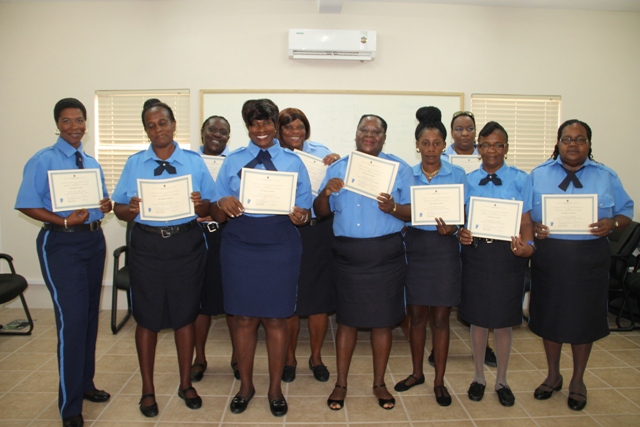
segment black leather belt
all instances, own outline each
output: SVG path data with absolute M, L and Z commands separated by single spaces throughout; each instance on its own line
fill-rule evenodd
M 213 221 L 202 221 L 204 222 L 200 222 L 200 224 L 204 231 L 206 231 L 212 233 L 218 230 L 222 230 L 227 223 L 220 223 Z
M 97 220 L 86 224 L 74 225 L 72 226 L 70 225 L 66 227 L 63 225 L 58 225 L 47 223 L 43 223 L 43 229 L 52 231 L 57 232 L 70 232 L 93 231 L 98 231 L 101 227 L 101 220 Z
M 143 230 L 143 231 L 161 235 L 164 238 L 168 238 L 172 236 L 183 232 L 188 230 L 192 228 L 198 224 L 196 220 L 189 221 L 190 222 L 174 226 L 160 227 L 155 227 L 142 224 L 136 222 L 136 226 Z

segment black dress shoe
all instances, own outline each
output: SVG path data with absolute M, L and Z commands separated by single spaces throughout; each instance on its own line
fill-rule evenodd
M 408 390 L 415 386 L 419 385 L 424 384 L 425 380 L 424 374 L 420 379 L 411 374 L 405 379 L 399 382 L 394 386 L 394 390 L 398 392 L 403 392 Z M 411 384 L 407 384 L 407 382 L 411 379 L 415 381 Z
M 497 367 L 497 361 L 496 356 L 494 352 L 490 347 L 486 347 L 484 362 L 485 365 L 492 367 Z
M 388 410 L 392 410 L 395 406 L 396 401 L 393 397 L 389 399 L 379 398 L 378 399 L 379 406 L 383 409 Z M 382 384 L 373 386 L 374 392 L 375 395 L 375 389 L 380 388 L 386 388 L 386 384 Z M 386 405 L 390 405 L 391 406 L 386 406 Z
M 344 406 L 344 399 L 329 399 L 331 398 L 327 399 L 327 404 L 330 409 L 334 411 L 336 411 L 341 410 Z M 336 384 L 335 383 L 334 389 L 337 388 L 344 389 L 346 392 L 347 388 L 348 387 Z
M 205 372 L 207 368 L 207 362 L 203 363 L 205 364 L 199 363 L 194 363 L 191 367 L 190 377 L 192 381 L 198 382 L 202 380 Z
M 569 408 L 575 411 L 579 411 L 583 410 L 586 406 L 587 402 L 587 397 L 584 395 L 580 393 L 574 392 L 570 392 L 569 395 L 567 402 Z M 572 395 L 575 396 L 584 398 L 584 400 L 577 400 L 571 397 Z
M 99 403 L 107 402 L 110 399 L 111 395 L 103 390 L 97 390 L 97 389 L 90 392 L 85 392 L 83 396 L 84 399 L 87 400 L 94 402 Z
M 552 397 L 553 391 L 560 391 L 563 385 L 563 380 L 562 375 L 558 384 L 554 387 L 551 386 L 545 383 L 541 384 L 534 392 L 534 398 L 538 400 L 546 400 Z
M 513 406 L 515 402 L 515 397 L 509 387 L 501 384 L 499 384 L 503 387 L 497 390 L 496 391 L 498 395 L 499 401 L 502 406 L 509 407 Z
M 179 397 L 185 401 L 185 404 L 188 408 L 193 409 L 197 409 L 201 408 L 202 404 L 202 400 L 200 396 L 196 395 L 197 396 L 192 398 L 186 397 L 186 392 L 193 390 L 195 393 L 195 389 L 192 387 L 188 387 L 188 388 L 181 390 L 179 390 L 178 395 Z
M 290 383 L 294 381 L 296 377 L 296 366 L 286 365 L 284 367 L 281 379 L 283 382 Z
M 483 397 L 486 386 L 477 382 L 473 381 L 475 382 L 472 382 L 468 390 L 468 396 L 470 400 L 475 401 L 481 401 Z
M 144 416 L 149 418 L 157 416 L 159 412 L 157 402 L 155 402 L 155 394 L 146 394 L 141 397 L 139 404 L 140 411 Z M 145 398 L 154 398 L 154 403 L 146 406 L 142 405 L 142 403 Z
M 330 376 L 330 374 L 326 366 L 321 364 L 317 365 L 314 366 L 310 357 L 308 364 L 309 362 L 309 367 L 312 372 L 313 372 L 314 378 L 318 381 L 323 382 L 327 382 Z
M 448 391 L 444 385 L 440 385 L 442 386 L 438 386 L 434 387 L 434 391 L 436 399 L 436 401 L 439 405 L 444 407 L 449 406 L 451 405 L 452 401 L 452 399 L 448 392 Z
M 62 422 L 63 427 L 83 427 L 84 423 L 83 422 L 83 418 L 81 414 L 72 417 L 64 419 L 63 420 L 63 424 Z
M 231 402 L 230 407 L 231 412 L 235 414 L 239 414 L 243 412 L 247 409 L 249 403 L 255 394 L 255 387 L 248 398 L 237 395 L 233 398 Z
M 280 417 L 286 415 L 288 410 L 288 406 L 286 401 L 283 397 L 283 399 L 274 399 L 269 402 L 271 412 L 273 416 Z

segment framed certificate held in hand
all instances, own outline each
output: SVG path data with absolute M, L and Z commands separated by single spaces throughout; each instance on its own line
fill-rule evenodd
M 597 222 L 598 208 L 598 198 L 597 194 L 564 195 L 554 194 L 543 195 L 542 196 L 542 223 L 549 227 L 549 234 L 590 234 L 589 224 Z
M 243 206 L 246 213 L 261 214 L 276 214 L 288 215 L 295 204 L 295 200 L 298 176 L 298 172 L 283 172 L 243 168 L 239 195 L 239 199 Z
M 141 200 L 140 205 L 140 219 L 152 221 L 167 221 L 190 217 L 195 215 L 195 207 L 191 200 L 192 184 L 191 175 L 185 175 L 180 177 L 164 179 L 137 179 L 138 190 L 138 194 Z
M 391 193 L 397 174 L 399 166 L 398 162 L 384 159 L 356 151 L 352 151 L 349 156 L 344 182 L 346 189 L 370 198 L 376 200 L 380 193 Z
M 411 186 L 411 222 L 413 226 L 426 225 L 437 225 L 435 218 L 442 218 L 447 225 L 459 225 L 464 224 L 464 188 L 463 184 L 451 184 L 447 185 L 427 185 Z
M 520 227 L 523 205 L 523 201 L 479 197 L 471 196 L 469 204 L 468 230 L 472 233 L 473 237 L 479 237 L 507 241 L 511 241 L 511 236 L 518 236 L 520 232 Z
M 48 171 L 48 176 L 50 193 L 52 208 L 53 212 L 82 209 L 99 208 L 101 199 L 104 198 L 101 184 L 100 169 L 71 169 L 69 170 L 52 170 Z

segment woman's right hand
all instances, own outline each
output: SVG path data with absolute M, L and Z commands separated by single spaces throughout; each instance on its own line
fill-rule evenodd
M 223 212 L 229 217 L 233 218 L 241 216 L 244 212 L 244 208 L 241 202 L 234 196 L 226 196 L 219 199 L 216 203 L 219 209 Z
M 458 230 L 458 238 L 459 242 L 463 245 L 471 245 L 473 242 L 473 237 L 471 232 L 467 229 L 463 227 Z
M 68 226 L 72 226 L 84 224 L 88 220 L 89 216 L 89 212 L 85 209 L 80 209 L 73 212 L 68 216 L 66 218 L 66 223 Z
M 541 223 L 537 222 L 534 225 L 533 229 L 534 233 L 534 238 L 537 239 L 541 240 L 547 238 L 549 235 L 549 228 L 545 225 Z
M 136 214 L 136 215 L 140 213 L 140 205 L 141 199 L 135 196 L 130 199 L 129 206 L 129 211 L 132 213 Z
M 331 196 L 331 194 L 339 192 L 341 188 L 343 188 L 345 184 L 343 180 L 339 178 L 331 178 L 327 183 L 323 190 L 321 192 L 323 196 L 327 197 Z

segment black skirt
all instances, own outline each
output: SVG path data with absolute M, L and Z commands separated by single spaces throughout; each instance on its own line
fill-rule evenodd
M 608 239 L 602 238 L 591 240 L 565 240 L 548 238 L 536 241 L 537 250 L 532 259 L 532 277 L 529 328 L 537 335 L 545 339 L 559 343 L 582 344 L 590 343 L 609 335 L 607 315 L 608 283 L 610 260 L 610 252 Z
M 133 313 L 136 322 L 145 328 L 154 331 L 169 328 L 176 330 L 193 322 L 199 313 L 201 292 L 205 273 L 206 252 L 205 239 L 201 228 L 196 223 L 192 228 L 166 238 L 161 235 L 146 231 L 136 226 L 132 228 L 129 256 L 128 254 Z
M 210 229 L 206 223 L 201 223 L 207 242 L 207 257 L 205 278 L 202 290 L 200 314 L 212 316 L 224 314 L 223 293 L 220 258 L 220 253 L 222 228 L 227 224 L 219 224 L 220 229 Z
M 403 241 L 400 232 L 388 235 L 374 238 L 352 238 L 337 236 L 334 241 L 333 248 L 335 271 L 334 279 L 337 296 L 337 322 L 348 326 L 363 328 L 378 328 L 393 327 L 404 319 L 404 283 L 406 272 L 406 263 Z
M 525 281 L 525 275 L 528 259 L 515 256 L 512 251 L 510 242 L 494 240 L 490 243 L 483 239 L 477 239 L 477 245 L 462 246 L 461 254 L 462 264 L 462 287 L 461 302 L 459 306 L 459 314 L 462 319 L 470 324 L 486 328 L 503 328 L 522 324 L 522 304 Z
M 455 307 L 460 303 L 461 282 L 460 246 L 455 236 L 444 236 L 435 231 L 427 231 L 412 227 L 408 227 L 405 237 L 407 258 L 406 301 L 410 305 Z
M 302 241 L 303 250 L 300 277 L 298 283 L 297 305 L 295 314 L 301 316 L 328 313 L 335 310 L 335 296 L 332 278 L 332 267 L 333 259 L 331 248 L 334 239 L 333 230 L 333 216 L 315 224 L 299 228 Z

